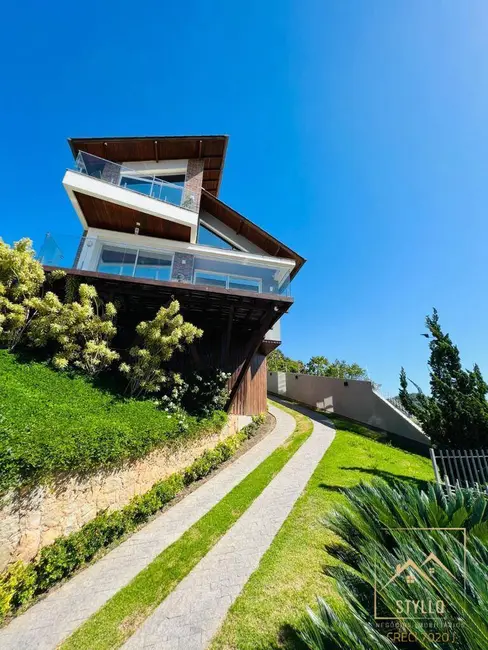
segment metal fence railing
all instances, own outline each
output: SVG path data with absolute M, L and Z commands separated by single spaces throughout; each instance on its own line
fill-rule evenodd
M 198 207 L 194 192 L 189 191 L 184 184 L 177 184 L 162 180 L 152 175 L 144 175 L 124 165 L 119 164 L 82 151 L 80 151 L 76 159 L 76 170 L 81 173 L 144 195 L 168 203 L 196 212 Z
M 440 449 L 430 448 L 430 454 L 436 480 L 440 484 L 445 486 L 448 491 L 452 491 L 457 487 L 473 489 L 480 493 L 488 494 L 488 450 L 484 449 Z

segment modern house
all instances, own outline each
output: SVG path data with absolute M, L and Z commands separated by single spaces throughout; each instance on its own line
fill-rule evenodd
M 183 316 L 204 330 L 204 335 L 178 363 L 190 368 L 218 367 L 231 373 L 229 407 L 234 413 L 251 415 L 266 409 L 266 355 L 280 344 L 279 318 L 292 306 L 290 282 L 306 260 L 218 198 L 228 140 L 227 136 L 187 136 L 183 137 L 146 137 L 69 139 L 75 165 L 65 173 L 63 184 L 84 231 L 81 238 L 47 234 L 39 258 L 47 270 L 64 268 L 68 276 L 93 283 L 102 299 L 118 301 L 120 319 L 134 325 L 145 318 L 151 318 L 159 307 L 176 298 L 180 303 Z

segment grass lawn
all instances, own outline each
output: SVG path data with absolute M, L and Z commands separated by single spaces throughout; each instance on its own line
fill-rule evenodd
M 334 581 L 323 574 L 323 565 L 336 562 L 324 551 L 324 545 L 332 541 L 334 536 L 320 523 L 321 518 L 345 497 L 338 493 L 339 488 L 352 486 L 361 481 L 376 477 L 403 479 L 412 482 L 421 482 L 434 479 L 429 459 L 375 441 L 377 431 L 369 438 L 352 431 L 368 431 L 366 427 L 334 418 L 338 430 L 334 441 L 315 471 L 306 488 L 253 575 L 232 607 L 220 631 L 212 642 L 211 650 L 258 650 L 295 649 L 303 647 L 294 631 L 307 607 L 314 605 L 316 595 L 333 598 L 335 594 Z
M 119 647 L 130 636 L 239 518 L 310 435 L 312 431 L 312 422 L 308 418 L 293 411 L 288 411 L 295 417 L 297 424 L 292 435 L 211 510 L 194 525 L 177 541 L 165 550 L 147 567 L 122 589 L 60 646 L 64 650 L 105 650 Z
M 34 361 L 25 362 L 5 350 L 0 351 L 0 490 L 65 471 L 83 471 L 116 464 L 126 459 L 142 457 L 155 447 L 202 435 L 206 430 L 220 430 L 227 416 L 219 411 L 209 420 L 198 420 L 192 417 L 186 418 L 187 428 L 182 426 L 177 416 L 167 414 L 156 406 L 152 400 L 122 398 L 84 376 L 54 370 L 46 364 Z

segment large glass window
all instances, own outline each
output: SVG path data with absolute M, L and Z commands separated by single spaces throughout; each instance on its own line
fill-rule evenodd
M 163 253 L 142 249 L 136 249 L 104 245 L 101 252 L 98 265 L 97 270 L 104 273 L 160 280 L 169 280 L 171 276 L 171 269 L 173 256 L 169 253 Z
M 231 250 L 238 250 L 225 240 L 205 227 L 204 225 L 200 224 L 198 229 L 197 240 L 198 244 L 210 246 L 222 249 Z
M 135 276 L 137 277 L 160 280 L 169 280 L 171 276 L 172 256 L 169 254 L 161 254 L 139 250 L 135 272 Z
M 248 278 L 229 276 L 229 288 L 232 289 L 244 290 L 246 291 L 261 292 L 261 283 L 258 279 Z
M 195 284 L 200 284 L 208 286 L 215 286 L 223 288 L 257 292 L 257 293 L 261 293 L 261 281 L 258 279 L 235 276 L 222 273 L 217 273 L 206 271 L 197 270 L 195 273 Z
M 185 175 L 164 175 L 155 177 L 151 176 L 133 175 L 129 172 L 122 173 L 119 185 L 133 191 L 148 195 L 175 205 L 181 205 L 182 199 Z
M 220 274 L 202 271 L 195 271 L 195 284 L 199 284 L 209 286 L 215 286 L 223 288 L 227 288 L 227 276 Z
M 103 273 L 118 275 L 132 276 L 134 274 L 134 270 L 137 254 L 137 249 L 131 249 L 122 247 L 108 246 L 103 246 L 97 270 Z

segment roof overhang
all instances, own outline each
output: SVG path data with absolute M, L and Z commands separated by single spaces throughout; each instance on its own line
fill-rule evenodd
M 258 330 L 266 314 L 270 322 L 269 328 L 293 305 L 293 299 L 289 297 L 213 287 L 113 275 L 83 270 L 62 268 L 66 275 L 94 285 L 100 297 L 105 300 L 114 300 L 126 297 L 125 308 L 136 316 L 139 320 L 152 317 L 160 307 L 175 298 L 180 301 L 183 315 L 193 323 L 207 331 L 225 331 L 231 318 L 233 326 L 243 333 L 250 333 Z M 44 269 L 48 272 L 62 267 L 44 265 Z
M 95 138 L 69 138 L 68 142 L 74 157 L 81 151 L 118 163 L 142 161 L 152 161 L 192 159 L 204 159 L 204 167 L 203 186 L 210 194 L 218 195 L 221 181 L 228 141 L 228 135 L 207 135 L 205 136 L 158 136 Z
M 295 266 L 291 272 L 290 278 L 293 278 L 307 260 L 239 213 L 207 191 L 203 190 L 201 200 L 201 209 L 211 214 L 238 234 L 241 235 L 272 257 L 278 257 L 288 259 L 295 261 Z

